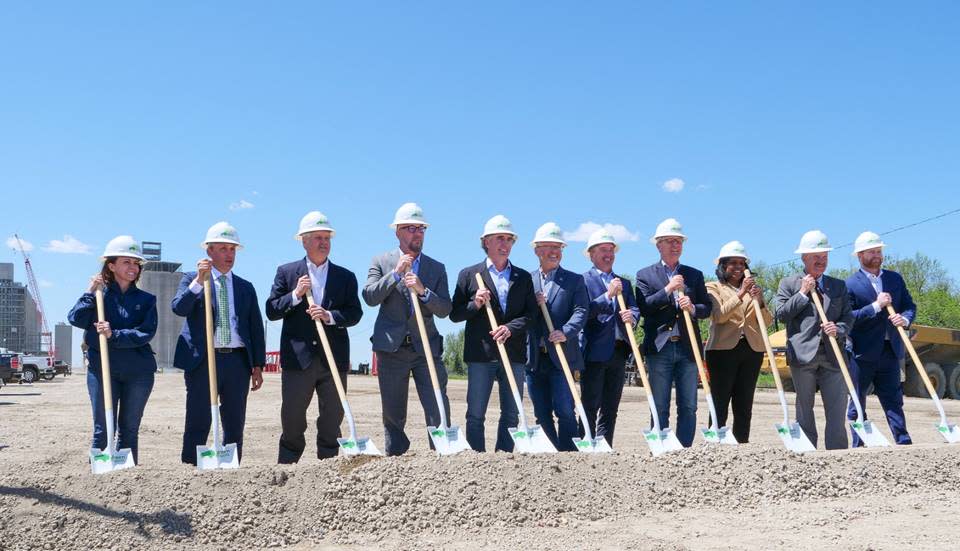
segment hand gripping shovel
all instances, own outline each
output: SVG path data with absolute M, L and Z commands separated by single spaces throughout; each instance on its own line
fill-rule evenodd
M 660 421 L 646 370 L 635 338 L 633 323 L 625 323 L 625 328 L 647 399 L 648 407 L 651 413 L 653 422 L 652 430 L 643 430 L 644 438 L 654 457 L 658 456 L 666 452 L 683 450 L 683 447 L 670 428 L 661 429 Z M 627 311 L 627 307 L 621 293 L 617 297 L 620 311 Z
M 871 421 L 865 420 L 862 407 L 843 355 L 835 337 L 827 334 L 833 351 L 838 361 L 841 371 L 849 390 L 849 394 L 855 406 L 857 414 L 856 420 L 848 422 L 850 426 L 867 446 L 890 446 L 889 441 L 876 429 Z M 820 298 L 815 289 L 810 294 L 821 321 L 826 322 L 827 318 Z
M 315 323 L 332 377 L 348 424 L 349 432 L 349 438 L 338 438 L 338 443 L 343 454 L 349 456 L 362 454 L 369 455 L 382 455 L 378 449 L 369 437 L 357 437 L 354 417 L 347 401 L 346 396 L 336 365 L 329 342 L 321 321 L 317 320 Z M 309 307 L 315 305 L 311 291 L 306 294 Z
M 523 404 L 513 372 L 512 365 L 503 343 L 496 342 L 501 360 L 502 366 L 506 374 L 518 412 L 520 422 L 518 427 L 509 429 L 509 433 L 515 444 L 515 450 L 521 453 L 556 453 L 556 449 L 538 425 L 531 426 L 527 424 Z M 499 326 L 496 320 L 490 301 L 485 304 L 491 330 L 496 330 Z M 475 274 L 479 289 L 486 289 L 481 274 Z
M 561 366 L 574 400 L 575 406 L 585 432 L 585 437 L 572 439 L 578 451 L 589 453 L 609 453 L 613 451 L 605 437 L 593 438 L 584 408 L 561 343 L 554 343 L 557 354 L 560 360 Z M 548 333 L 552 333 L 555 329 L 547 307 L 545 303 L 540 305 L 542 314 L 546 322 Z
M 776 365 L 775 358 L 762 314 L 759 302 L 754 301 L 754 311 L 757 319 L 759 330 L 763 339 L 769 364 L 776 384 L 778 395 L 783 411 L 783 423 L 774 423 L 777 432 L 787 449 L 796 453 L 815 452 L 815 448 L 802 430 L 797 422 L 789 423 L 789 410 L 779 372 Z M 745 277 L 751 277 L 749 270 L 745 270 Z
M 710 423 L 709 427 L 701 430 L 704 439 L 709 443 L 716 443 L 730 445 L 738 445 L 737 441 L 727 427 L 719 427 L 716 410 L 712 396 L 708 375 L 705 370 L 700 351 L 700 343 L 698 343 L 691 316 L 688 310 L 682 310 L 688 335 L 701 380 L 709 413 Z M 678 291 L 680 298 L 684 296 L 683 290 Z
M 413 289 L 409 289 L 410 297 L 417 322 L 421 338 L 440 418 L 440 425 L 436 427 L 427 427 L 428 433 L 439 455 L 452 455 L 471 448 L 459 427 L 448 425 L 445 408 L 433 356 L 424 322 L 419 299 Z
M 132 453 L 129 448 L 117 450 L 115 439 L 115 419 L 113 407 L 110 365 L 107 339 L 104 334 L 99 334 L 99 342 L 101 362 L 101 376 L 103 388 L 103 397 L 105 413 L 106 447 L 102 450 L 91 448 L 89 458 L 93 474 L 102 474 L 135 466 Z M 101 322 L 105 321 L 105 315 L 102 289 L 98 287 L 95 293 L 98 321 Z
M 922 363 L 919 358 L 913 345 L 906 331 L 903 327 L 897 327 L 899 333 L 903 342 L 913 361 L 940 415 L 940 421 L 936 426 L 937 430 L 948 443 L 955 443 L 960 442 L 960 430 L 957 425 L 948 423 L 941 401 L 938 396 Z M 896 313 L 892 306 L 887 305 L 887 311 L 891 316 Z
M 208 369 L 209 395 L 211 420 L 212 424 L 212 446 L 197 445 L 196 450 L 197 469 L 202 470 L 227 469 L 235 469 L 239 467 L 236 443 L 231 443 L 223 446 L 220 425 L 218 387 L 216 365 L 216 354 L 214 344 L 214 328 L 211 285 L 211 274 L 203 280 L 205 320 L 206 350 Z

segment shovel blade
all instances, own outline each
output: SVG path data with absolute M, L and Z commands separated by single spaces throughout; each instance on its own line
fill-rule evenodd
M 463 451 L 472 449 L 463 434 L 457 426 L 451 426 L 447 428 L 439 427 L 427 427 L 428 433 L 435 448 L 439 455 L 452 455 Z
M 515 446 L 514 451 L 521 453 L 557 453 L 556 449 L 539 425 L 534 425 L 524 428 L 513 428 L 509 429 L 510 435 L 514 442 Z
M 937 424 L 937 430 L 948 443 L 956 443 L 960 442 L 960 429 L 957 425 L 945 424 Z
M 658 432 L 653 430 L 644 430 L 643 432 L 645 441 L 647 442 L 653 456 L 655 457 L 668 452 L 682 450 L 683 447 L 671 429 L 664 429 Z
M 715 428 L 714 427 L 701 429 L 701 432 L 706 442 L 715 444 L 732 445 L 737 445 L 738 441 L 733 436 L 728 427 Z
M 349 438 L 338 438 L 338 443 L 341 451 L 345 456 L 364 455 L 373 455 L 380 456 L 382 454 L 369 437 L 359 437 L 355 439 Z
M 787 449 L 797 454 L 816 451 L 816 449 L 807 437 L 800 427 L 798 423 L 795 422 L 788 425 L 777 423 L 775 427 L 782 441 Z
M 875 447 L 890 446 L 889 442 L 875 427 L 871 421 L 867 420 L 861 421 L 851 421 L 847 424 L 854 430 L 864 444 L 869 447 Z
M 603 436 L 598 438 L 588 439 L 574 438 L 572 439 L 578 452 L 588 453 L 612 453 L 613 451 L 609 444 Z
M 229 469 L 235 469 L 239 468 L 239 460 L 235 443 L 231 443 L 223 446 L 197 446 L 197 469 L 202 470 Z
M 132 453 L 130 449 L 113 450 L 112 452 L 108 449 L 101 450 L 94 448 L 89 451 L 89 456 L 92 472 L 94 474 L 103 474 L 118 470 L 130 468 L 135 466 Z

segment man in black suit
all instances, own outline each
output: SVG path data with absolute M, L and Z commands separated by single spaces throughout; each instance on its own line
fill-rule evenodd
M 697 320 L 710 317 L 712 305 L 707 293 L 702 271 L 679 263 L 686 238 L 679 223 L 673 218 L 662 221 L 651 241 L 656 245 L 661 257 L 658 262 L 637 272 L 636 277 L 638 306 L 643 317 L 644 339 L 643 346 L 653 395 L 661 427 L 668 428 L 671 390 L 675 382 L 677 407 L 676 437 L 684 447 L 691 447 L 696 429 L 698 371 L 682 311 L 687 310 L 694 318 L 695 342 L 702 348 Z M 681 298 L 678 291 L 683 291 L 685 296 Z
M 450 319 L 455 322 L 466 321 L 464 344 L 464 360 L 468 366 L 466 433 L 467 440 L 473 450 L 485 452 L 484 424 L 486 412 L 494 381 L 499 385 L 500 415 L 495 450 L 512 452 L 514 446 L 508 429 L 517 426 L 519 417 L 516 400 L 510 388 L 495 342 L 503 343 L 510 359 L 512 371 L 522 397 L 523 373 L 527 357 L 526 348 L 527 327 L 536 315 L 537 307 L 531 274 L 509 263 L 509 255 L 517 237 L 509 220 L 500 214 L 487 221 L 480 243 L 488 257 L 483 262 L 466 268 L 459 273 Z M 499 326 L 494 332 L 490 326 L 484 310 L 487 301 L 491 303 Z M 479 290 L 475 276 L 481 274 L 487 289 Z
M 283 319 L 280 351 L 282 394 L 281 416 L 282 432 L 279 442 L 278 463 L 297 463 L 305 448 L 306 413 L 315 392 L 318 399 L 319 414 L 317 418 L 317 456 L 321 459 L 337 456 L 340 426 L 344 413 L 317 331 L 315 321 L 322 321 L 342 384 L 346 389 L 349 364 L 349 340 L 346 328 L 357 324 L 362 316 L 356 276 L 352 272 L 329 261 L 328 257 L 334 232 L 326 216 L 315 210 L 304 216 L 297 237 L 306 252 L 306 258 L 279 266 L 266 306 L 267 317 L 271 320 Z M 316 304 L 308 308 L 306 294 L 311 294 Z

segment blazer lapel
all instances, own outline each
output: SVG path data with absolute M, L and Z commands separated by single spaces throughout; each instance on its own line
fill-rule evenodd
M 867 277 L 862 271 L 858 270 L 856 274 L 858 280 L 862 286 L 864 286 L 867 291 L 868 295 L 875 299 L 877 298 L 877 294 L 876 290 L 871 283 Z M 886 282 L 883 282 L 884 286 L 884 289 L 886 289 Z
M 552 304 L 558 293 L 564 278 L 564 273 L 560 267 L 558 267 L 555 272 L 554 277 L 553 284 L 546 298 L 548 304 Z
M 822 283 L 823 281 L 823 308 L 825 313 L 829 311 L 829 308 L 831 301 L 830 293 L 832 292 L 832 285 L 826 276 L 823 276 Z
M 488 269 L 487 269 L 485 261 L 481 266 L 480 273 L 484 283 L 490 292 L 491 298 L 491 303 L 494 307 L 495 313 L 499 312 L 499 318 L 503 320 L 503 309 L 499 301 L 499 296 Z

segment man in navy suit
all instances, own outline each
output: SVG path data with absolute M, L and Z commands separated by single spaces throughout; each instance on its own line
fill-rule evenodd
M 172 303 L 173 313 L 186 318 L 175 349 L 174 366 L 183 370 L 186 389 L 186 414 L 181 455 L 181 462 L 196 465 L 196 448 L 206 444 L 212 420 L 210 407 L 203 281 L 209 276 L 212 280 L 212 298 L 217 379 L 224 444 L 236 443 L 238 458 L 242 456 L 244 427 L 248 392 L 258 390 L 262 384 L 262 368 L 265 362 L 264 328 L 255 289 L 252 284 L 233 273 L 237 250 L 242 247 L 236 229 L 226 222 L 220 222 L 211 226 L 203 243 L 209 257 L 197 261 L 197 271 L 184 274 Z
M 282 432 L 279 442 L 278 463 L 298 463 L 306 446 L 304 434 L 307 427 L 306 413 L 315 392 L 318 401 L 317 434 L 317 457 L 323 459 L 337 456 L 340 427 L 344 413 L 317 331 L 316 321 L 320 321 L 328 338 L 342 385 L 346 389 L 350 355 L 347 328 L 357 324 L 362 316 L 356 275 L 328 260 L 334 230 L 324 214 L 313 210 L 302 218 L 297 236 L 306 252 L 306 258 L 279 266 L 266 306 L 267 317 L 271 320 L 282 320 L 280 352 L 282 394 L 281 415 Z M 315 305 L 308 307 L 307 293 L 312 295 Z
M 857 386 L 860 403 L 865 415 L 866 391 L 872 383 L 884 411 L 891 432 L 897 444 L 911 444 L 912 440 L 907 432 L 903 409 L 903 395 L 900 377 L 905 351 L 896 327 L 907 328 L 915 317 L 916 307 L 901 275 L 895 272 L 882 269 L 884 244 L 878 235 L 872 232 L 864 232 L 856 240 L 854 253 L 859 259 L 860 269 L 846 280 L 846 284 L 854 319 L 849 335 L 852 348 L 852 375 Z M 848 419 L 856 419 L 856 410 L 852 401 L 848 408 Z M 854 431 L 852 438 L 853 448 L 864 445 Z M 892 305 L 897 314 L 889 315 L 885 308 Z
M 573 439 L 578 436 L 573 397 L 560 363 L 555 344 L 560 342 L 571 371 L 582 371 L 583 362 L 579 345 L 579 335 L 585 322 L 589 303 L 583 277 L 560 266 L 565 245 L 560 227 L 551 222 L 539 227 L 531 244 L 540 261 L 538 268 L 532 271 L 534 291 L 538 305 L 546 304 L 554 329 L 553 333 L 549 331 L 540 308 L 528 333 L 528 345 L 526 379 L 537 422 L 558 451 L 577 451 Z
M 465 321 L 463 358 L 468 367 L 466 437 L 472 449 L 479 452 L 485 452 L 484 421 L 494 381 L 498 383 L 500 411 L 495 450 L 513 452 L 514 444 L 508 429 L 517 426 L 519 417 L 516 401 L 509 386 L 505 369 L 511 369 L 522 399 L 524 365 L 526 361 L 526 344 L 528 328 L 538 309 L 534 295 L 531 274 L 509 262 L 509 256 L 517 236 L 510 221 L 504 215 L 496 215 L 486 223 L 480 244 L 488 257 L 483 261 L 460 271 L 452 302 L 450 320 L 454 322 Z M 498 328 L 493 330 L 484 311 L 488 302 L 492 305 Z M 503 366 L 496 343 L 504 344 L 511 366 Z M 475 278 L 479 272 L 487 288 L 480 290 Z
M 640 315 L 629 279 L 619 277 L 612 269 L 619 248 L 613 235 L 605 229 L 599 229 L 590 236 L 584 253 L 592 262 L 593 268 L 583 274 L 589 302 L 588 315 L 581 338 L 585 368 L 580 380 L 582 399 L 587 419 L 580 422 L 586 422 L 595 438 L 604 437 L 612 447 L 618 411 L 625 379 L 625 365 L 630 352 L 626 323 L 635 324 Z M 617 297 L 622 294 L 627 308 L 621 311 Z
M 637 272 L 636 278 L 639 306 L 644 318 L 644 349 L 651 387 L 662 427 L 669 427 L 669 419 L 671 388 L 675 383 L 677 408 L 676 436 L 683 446 L 690 447 L 694 438 L 696 426 L 698 371 L 682 311 L 686 310 L 694 319 L 694 339 L 698 347 L 703 347 L 696 320 L 708 318 L 713 307 L 707 293 L 702 271 L 679 263 L 686 237 L 679 222 L 671 218 L 660 223 L 651 242 L 655 244 L 661 257 L 658 262 Z M 679 297 L 679 291 L 683 291 L 685 296 Z

